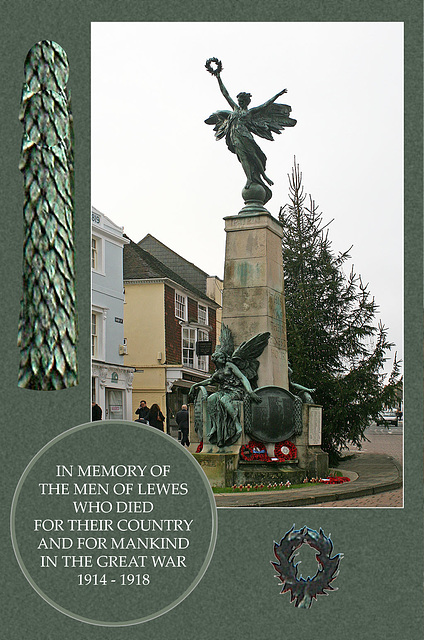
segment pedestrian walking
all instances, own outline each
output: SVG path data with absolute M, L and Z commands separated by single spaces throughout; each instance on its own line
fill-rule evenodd
M 159 404 L 153 404 L 150 409 L 147 418 L 150 425 L 164 432 L 164 424 L 165 418 L 160 409 Z
M 187 408 L 187 404 L 183 404 L 180 411 L 177 412 L 176 417 L 176 421 L 179 428 L 182 434 L 181 444 L 184 446 L 186 445 L 188 446 L 190 445 L 189 438 L 189 417 Z
M 102 410 L 100 406 L 97 403 L 93 401 L 92 404 L 92 421 L 102 420 Z

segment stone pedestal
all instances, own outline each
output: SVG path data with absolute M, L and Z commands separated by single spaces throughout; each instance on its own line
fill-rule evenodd
M 302 418 L 303 426 L 302 433 L 293 438 L 295 445 L 296 443 L 299 466 L 306 470 L 308 477 L 327 477 L 329 467 L 328 458 L 328 454 L 323 451 L 320 446 L 321 442 L 322 407 L 318 405 L 308 404 L 304 404 L 302 408 Z
M 194 453 L 193 455 L 201 466 L 207 477 L 212 487 L 229 487 L 233 485 L 234 481 L 234 476 L 238 463 L 238 453 Z
M 282 253 L 282 224 L 265 211 L 258 213 L 248 213 L 243 209 L 240 215 L 225 217 L 226 245 L 222 320 L 232 331 L 236 346 L 261 332 L 269 331 L 271 335 L 268 346 L 259 359 L 260 364 L 258 386 L 273 385 L 288 389 L 287 350 Z
M 291 484 L 301 484 L 306 476 L 305 470 L 300 468 L 297 461 L 289 461 L 285 463 L 246 463 L 240 462 L 234 474 L 234 484 L 263 484 L 265 485 L 290 481 Z
M 230 446 L 219 448 L 209 442 L 205 434 L 203 434 L 203 448 L 201 453 L 196 453 L 201 438 L 194 428 L 194 406 L 190 404 L 190 451 L 196 458 L 203 468 L 212 486 L 217 487 L 231 486 L 235 483 L 254 483 L 282 482 L 301 483 L 305 477 L 313 478 L 327 477 L 329 468 L 328 461 L 328 454 L 323 451 L 320 446 L 322 441 L 322 406 L 313 404 L 302 404 L 302 433 L 298 435 L 292 435 L 287 438 L 297 446 L 297 460 L 282 462 L 263 463 L 243 462 L 239 456 L 240 447 L 252 438 L 245 433 L 243 411 L 240 406 L 243 432 L 237 442 Z M 275 443 L 265 443 L 269 457 L 273 457 Z M 206 414 L 206 401 L 202 401 L 202 411 Z

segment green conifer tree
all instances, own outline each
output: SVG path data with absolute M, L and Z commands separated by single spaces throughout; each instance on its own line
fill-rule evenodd
M 313 401 L 323 406 L 323 449 L 329 453 L 331 464 L 338 460 L 343 449 L 350 443 L 360 446 L 364 439 L 364 431 L 372 419 L 376 419 L 383 406 L 393 404 L 400 384 L 400 367 L 395 354 L 392 370 L 388 380 L 383 368 L 388 353 L 394 345 L 388 341 L 386 327 L 375 319 L 378 307 L 368 288 L 352 268 L 348 276 L 342 269 L 350 257 L 350 249 L 337 255 L 333 250 L 328 234 L 329 223 L 325 224 L 312 197 L 307 198 L 302 183 L 302 175 L 296 160 L 289 181 L 289 204 L 280 209 L 279 219 L 284 226 L 283 254 L 288 351 L 295 383 L 316 389 Z

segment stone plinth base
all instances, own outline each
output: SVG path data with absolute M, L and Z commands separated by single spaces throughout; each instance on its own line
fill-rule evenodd
M 203 447 L 202 452 L 204 454 L 234 454 L 238 455 L 241 447 L 241 444 L 240 440 L 242 440 L 242 435 L 235 444 L 229 446 L 219 447 L 216 445 L 206 442 L 203 443 Z
M 308 474 L 305 469 L 299 468 L 297 460 L 289 461 L 282 463 L 264 463 L 244 462 L 240 460 L 238 454 L 225 453 L 215 454 L 202 453 L 193 453 L 193 455 L 202 467 L 212 487 L 230 487 L 236 484 L 261 484 L 278 483 L 290 481 L 291 484 L 300 484 Z
M 299 461 L 299 465 L 306 470 L 308 477 L 327 477 L 329 468 L 328 459 L 328 454 L 323 451 L 317 443 L 321 441 L 321 416 L 322 408 L 318 405 L 308 404 L 304 404 L 302 408 L 302 417 L 303 429 L 301 434 L 293 438 L 293 440 L 297 448 L 297 456 Z
M 308 478 L 323 478 L 328 477 L 329 464 L 328 463 L 328 454 L 324 452 L 318 447 L 313 447 L 305 448 L 296 444 L 298 452 L 298 456 L 299 464 L 304 468 Z
M 321 422 L 322 406 L 305 403 L 302 407 L 302 434 L 288 438 L 297 446 L 297 460 L 282 463 L 272 462 L 246 462 L 240 459 L 239 453 L 241 445 L 248 442 L 251 438 L 244 430 L 244 419 L 242 407 L 239 408 L 243 426 L 243 433 L 235 444 L 221 448 L 208 442 L 206 437 L 203 446 L 202 453 L 195 453 L 199 442 L 199 437 L 194 430 L 193 423 L 193 405 L 190 406 L 190 451 L 201 465 L 213 487 L 230 487 L 234 484 L 256 484 L 274 482 L 280 483 L 289 480 L 291 484 L 302 483 L 305 477 L 312 478 L 328 477 L 328 454 L 322 451 L 319 445 L 321 441 Z M 274 443 L 269 443 L 265 445 L 270 457 L 274 454 Z
M 201 466 L 207 477 L 212 487 L 231 487 L 234 483 L 234 475 L 238 462 L 238 453 L 202 453 L 193 453 L 195 458 Z
M 297 484 L 302 483 L 307 474 L 304 469 L 299 468 L 297 461 L 288 461 L 284 463 L 264 463 L 244 462 L 240 461 L 234 476 L 234 484 L 259 484 L 278 483 L 290 481 L 291 484 Z

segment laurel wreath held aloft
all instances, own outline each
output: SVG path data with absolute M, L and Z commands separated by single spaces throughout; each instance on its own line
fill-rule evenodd
M 279 563 L 271 562 L 277 572 L 282 584 L 281 594 L 290 591 L 292 603 L 294 601 L 295 607 L 304 608 L 310 608 L 313 600 L 319 595 L 328 595 L 327 591 L 337 590 L 329 584 L 337 577 L 340 560 L 344 556 L 340 553 L 331 558 L 333 544 L 329 537 L 325 536 L 322 529 L 318 532 L 305 526 L 300 530 L 295 530 L 293 526 L 278 543 L 274 543 L 274 553 Z M 302 576 L 298 578 L 297 564 L 294 563 L 295 553 L 303 544 L 307 544 L 318 552 L 316 558 L 319 565 L 315 576 L 309 577 L 305 580 Z
M 223 69 L 222 62 L 216 58 L 214 57 L 207 60 L 205 66 L 209 73 L 210 73 L 215 76 L 217 76 L 221 73 Z M 217 66 L 215 67 L 211 66 L 213 62 Z

